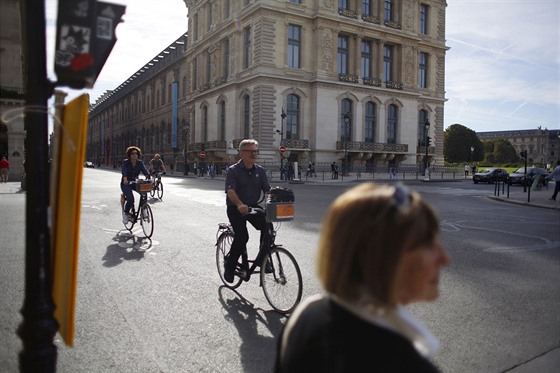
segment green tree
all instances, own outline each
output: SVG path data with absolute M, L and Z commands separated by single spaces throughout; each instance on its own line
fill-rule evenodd
M 483 144 L 482 143 L 476 134 L 476 132 L 460 124 L 453 124 L 445 130 L 444 137 L 444 156 L 446 161 L 450 163 L 477 162 L 483 160 L 484 154 Z M 471 147 L 475 149 L 471 153 Z
M 518 161 L 519 157 L 515 149 L 510 142 L 504 139 L 496 139 L 494 143 L 493 155 L 495 163 L 513 163 Z

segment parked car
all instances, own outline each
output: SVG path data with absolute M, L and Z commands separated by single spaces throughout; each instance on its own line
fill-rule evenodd
M 505 169 L 499 168 L 487 168 L 473 175 L 473 181 L 476 185 L 479 182 L 495 183 L 497 181 L 506 181 L 509 175 Z
M 509 176 L 510 184 L 531 185 L 536 177 L 541 177 L 541 182 L 542 180 L 543 185 L 546 184 L 545 177 L 549 175 L 544 168 L 534 167 L 527 167 L 527 175 L 525 180 L 525 167 L 521 167 Z
M 90 161 L 86 161 L 84 165 L 84 167 L 89 168 L 94 168 L 94 164 Z

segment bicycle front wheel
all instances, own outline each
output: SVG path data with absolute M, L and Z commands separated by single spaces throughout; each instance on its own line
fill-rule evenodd
M 143 232 L 144 232 L 146 238 L 151 238 L 152 234 L 153 234 L 154 224 L 153 215 L 151 207 L 146 203 L 141 207 L 140 215 L 139 217 Z
M 158 198 L 161 200 L 162 200 L 163 194 L 163 185 L 161 181 L 158 181 L 157 186 L 157 190 L 156 190 Z
M 284 248 L 276 246 L 272 248 L 263 260 L 261 267 L 261 282 L 264 294 L 270 305 L 277 311 L 283 314 L 287 314 L 291 313 L 301 300 L 302 294 L 302 278 L 300 269 L 295 259 L 291 253 Z
M 226 281 L 224 276 L 225 268 L 225 264 L 226 260 L 229 256 L 230 251 L 234 236 L 231 232 L 226 231 L 219 236 L 217 241 L 216 248 L 216 259 L 217 269 L 220 277 L 225 286 L 231 289 L 235 289 L 241 285 L 242 279 L 236 275 L 234 278 L 234 282 L 230 283 Z

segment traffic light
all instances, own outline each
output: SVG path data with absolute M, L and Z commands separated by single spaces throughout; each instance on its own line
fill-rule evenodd
M 522 158 L 527 159 L 527 150 L 524 150 L 520 152 L 520 154 Z
M 125 6 L 100 2 L 93 0 L 59 0 L 57 23 L 57 30 L 54 65 L 57 78 L 56 86 L 68 86 L 75 89 L 92 88 L 116 41 L 115 29 L 125 11 Z
M 426 146 L 431 146 L 431 138 L 432 137 L 428 136 L 426 138 Z

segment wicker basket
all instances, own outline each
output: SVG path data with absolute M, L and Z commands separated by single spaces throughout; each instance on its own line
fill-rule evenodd
M 151 180 L 147 180 L 145 181 L 138 181 L 136 184 L 136 191 L 141 192 L 150 192 L 153 188 L 153 184 Z

